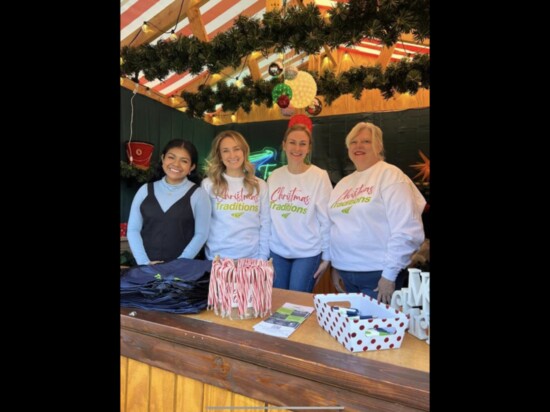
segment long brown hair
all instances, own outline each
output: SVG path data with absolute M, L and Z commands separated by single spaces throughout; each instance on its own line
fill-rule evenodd
M 243 165 L 244 179 L 244 187 L 249 195 L 253 194 L 255 189 L 258 194 L 260 190 L 259 184 L 254 175 L 254 166 L 249 160 L 250 148 L 244 137 L 238 132 L 230 130 L 226 130 L 219 133 L 213 141 L 210 152 L 206 160 L 206 164 L 204 170 L 207 176 L 212 180 L 213 186 L 213 193 L 217 196 L 222 194 L 228 187 L 227 181 L 223 175 L 226 169 L 221 157 L 220 146 L 222 140 L 227 137 L 233 138 L 242 151 L 244 159 Z

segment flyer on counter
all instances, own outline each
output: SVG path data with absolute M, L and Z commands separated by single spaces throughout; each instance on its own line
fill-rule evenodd
M 314 307 L 293 304 L 287 302 L 266 319 L 253 326 L 255 331 L 277 337 L 288 338 L 311 314 L 314 310 Z

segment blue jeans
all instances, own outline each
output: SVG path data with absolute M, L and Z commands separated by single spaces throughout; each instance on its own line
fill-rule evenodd
M 373 292 L 377 287 L 382 274 L 382 270 L 376 271 L 368 271 L 362 272 L 350 271 L 346 271 L 338 269 L 338 272 L 343 281 L 347 293 L 364 293 L 376 300 L 378 296 L 378 292 Z M 409 272 L 405 269 L 400 271 L 395 282 L 396 286 L 395 290 L 398 290 L 402 288 L 404 280 L 408 273 Z
M 270 256 L 273 260 L 274 274 L 274 280 L 273 287 L 311 293 L 313 291 L 314 281 L 313 275 L 320 265 L 321 259 L 321 254 L 312 257 L 289 259 L 282 257 L 270 251 Z

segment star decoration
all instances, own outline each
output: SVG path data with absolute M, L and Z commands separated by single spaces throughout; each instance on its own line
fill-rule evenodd
M 418 162 L 415 164 L 409 166 L 420 171 L 414 176 L 413 180 L 417 178 L 417 177 L 421 177 L 421 181 L 423 182 L 425 181 L 429 181 L 430 177 L 430 159 L 420 150 L 419 149 L 419 154 L 424 161 L 425 162 Z

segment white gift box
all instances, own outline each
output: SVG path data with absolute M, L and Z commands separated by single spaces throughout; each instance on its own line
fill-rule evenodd
M 332 336 L 347 349 L 354 352 L 400 348 L 404 337 L 404 333 L 409 323 L 409 319 L 407 315 L 389 305 L 380 303 L 365 294 L 359 293 L 337 293 L 333 294 L 318 294 L 314 296 L 314 303 L 318 323 Z M 331 306 L 347 307 L 348 303 L 350 308 L 358 309 L 361 316 L 373 316 L 369 319 L 360 319 L 356 317 L 350 317 L 343 311 L 331 309 Z M 379 328 L 393 332 L 389 335 L 372 333 Z

